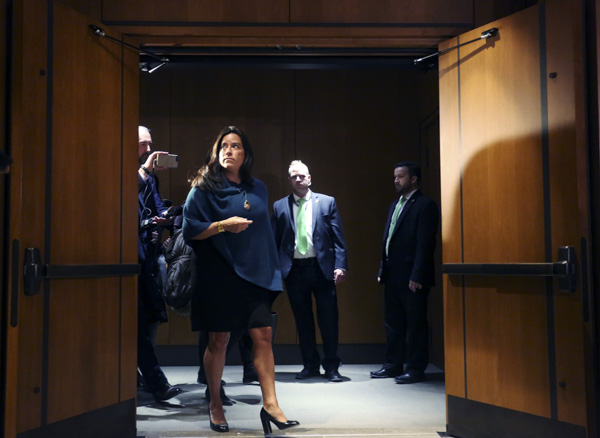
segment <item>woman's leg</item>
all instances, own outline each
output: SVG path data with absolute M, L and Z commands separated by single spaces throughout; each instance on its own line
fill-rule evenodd
M 230 336 L 230 332 L 209 332 L 208 344 L 204 356 L 204 366 L 210 394 L 209 412 L 211 421 L 216 424 L 223 423 L 226 421 L 222 402 L 220 395 L 220 385 L 226 358 L 227 347 Z
M 271 339 L 272 333 L 271 327 L 249 328 L 249 332 L 253 342 L 252 348 L 254 359 L 254 366 L 258 375 L 260 385 L 263 398 L 263 403 L 264 409 L 276 419 L 281 422 L 288 421 L 278 404 L 275 389 L 274 362 Z

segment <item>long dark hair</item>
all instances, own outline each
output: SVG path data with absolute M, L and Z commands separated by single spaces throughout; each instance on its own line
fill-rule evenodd
M 220 131 L 212 148 L 206 159 L 206 164 L 199 169 L 196 176 L 191 183 L 192 187 L 198 187 L 204 191 L 214 191 L 222 185 L 223 181 L 223 168 L 219 161 L 219 155 L 221 148 L 223 138 L 227 135 L 232 133 L 236 134 L 240 137 L 245 154 L 244 160 L 240 168 L 239 172 L 242 182 L 248 183 L 252 183 L 253 179 L 251 174 L 254 158 L 253 150 L 247 137 L 242 130 L 234 126 L 227 126 Z

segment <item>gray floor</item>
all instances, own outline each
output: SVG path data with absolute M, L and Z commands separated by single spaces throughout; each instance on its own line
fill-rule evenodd
M 343 365 L 339 372 L 347 378 L 346 382 L 332 383 L 320 377 L 298 382 L 294 377 L 301 367 L 294 365 L 278 365 L 276 369 L 276 388 L 280 405 L 289 418 L 300 421 L 300 426 L 280 432 L 274 427 L 273 436 L 292 437 L 369 437 L 438 438 L 445 435 L 446 421 L 443 372 L 434 367 L 427 368 L 427 381 L 410 385 L 396 385 L 392 379 L 371 379 L 368 372 L 379 367 L 372 365 Z M 197 367 L 163 367 L 171 384 L 181 386 L 184 392 L 167 403 L 155 403 L 150 395 L 141 391 L 138 395 L 137 421 L 138 435 L 149 438 L 180 438 L 218 436 L 264 437 L 258 414 L 262 405 L 259 384 L 244 385 L 241 381 L 242 366 L 226 366 L 224 376 L 226 392 L 237 404 L 226 408 L 226 415 L 230 428 L 230 433 L 219 433 L 211 431 L 208 423 L 207 404 L 204 398 L 205 386 L 196 383 Z

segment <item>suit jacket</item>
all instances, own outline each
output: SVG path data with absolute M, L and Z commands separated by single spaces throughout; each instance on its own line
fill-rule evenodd
M 388 236 L 389 228 L 393 213 L 398 200 L 391 204 L 384 231 L 382 254 L 379 275 L 382 284 L 387 284 L 398 287 L 408 287 L 409 281 L 414 281 L 426 287 L 435 285 L 434 258 L 434 253 L 439 220 L 439 211 L 435 202 L 417 190 L 405 204 L 396 224 L 390 243 L 387 258 L 385 252 L 385 247 Z
M 156 181 L 154 175 L 149 175 L 145 181 L 138 173 L 138 220 L 141 221 L 146 219 L 150 219 L 163 213 L 169 209 L 163 204 L 156 185 Z M 148 249 L 148 242 L 151 238 L 152 229 L 149 227 L 142 229 L 138 227 L 138 258 L 141 264 L 145 262 Z
M 327 279 L 333 280 L 335 269 L 347 269 L 347 256 L 341 221 L 338 214 L 336 203 L 333 197 L 318 193 L 312 192 L 311 201 L 312 205 L 312 229 L 313 242 L 319 266 Z M 282 277 L 286 279 L 292 267 L 295 245 L 295 223 L 293 215 L 294 196 L 290 195 L 275 202 L 273 206 L 272 225 L 280 261 Z

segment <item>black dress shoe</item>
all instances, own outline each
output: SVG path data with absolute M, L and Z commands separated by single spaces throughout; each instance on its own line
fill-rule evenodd
M 337 370 L 329 370 L 324 373 L 324 377 L 330 381 L 333 382 L 342 382 L 343 380 L 343 376 L 341 376 Z
M 403 374 L 403 370 L 402 367 L 396 366 L 392 366 L 390 367 L 383 367 L 379 370 L 370 372 L 370 378 L 392 378 Z
M 408 384 L 417 383 L 425 380 L 425 374 L 421 371 L 409 371 L 395 378 L 395 382 L 399 384 Z
M 207 385 L 207 382 L 205 374 L 201 373 L 198 373 L 197 382 L 197 383 Z M 225 387 L 226 383 L 224 380 L 221 380 L 221 385 Z
M 220 386 L 220 397 L 223 405 L 226 406 L 231 406 L 236 403 L 226 395 L 223 386 Z M 210 392 L 208 386 L 205 391 L 205 398 L 208 404 L 210 401 Z
M 253 383 L 258 381 L 258 376 L 256 371 L 253 367 L 252 369 L 244 369 L 243 378 L 242 382 L 245 384 Z
M 277 426 L 281 430 L 296 426 L 300 424 L 298 421 L 290 420 L 285 422 L 281 422 L 277 420 L 270 414 L 263 407 L 260 412 L 260 417 L 264 432 L 265 435 L 273 433 L 272 432 L 271 422 Z
M 153 393 L 154 398 L 158 402 L 165 401 L 181 393 L 182 389 L 178 387 L 174 387 L 167 383 L 163 388 Z
M 302 371 L 296 374 L 295 378 L 301 380 L 307 379 L 320 376 L 320 374 L 319 370 L 312 370 L 305 367 L 305 368 L 302 369 Z

